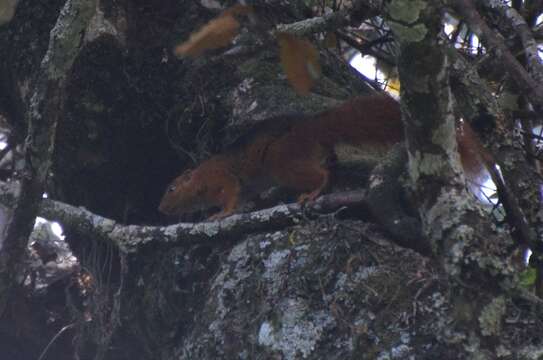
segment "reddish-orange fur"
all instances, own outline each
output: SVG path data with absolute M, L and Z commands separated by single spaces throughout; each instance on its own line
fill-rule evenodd
M 302 202 L 315 199 L 327 187 L 330 174 L 327 165 L 329 159 L 334 153 L 334 145 L 339 143 L 358 144 L 385 151 L 395 144 L 403 140 L 404 135 L 399 104 L 387 95 L 357 97 L 338 107 L 313 116 L 268 124 L 259 131 L 255 131 L 247 141 L 222 154 L 214 156 L 200 164 L 196 169 L 187 171 L 173 181 L 168 188 L 161 201 L 159 210 L 165 214 L 178 215 L 215 206 L 222 210 L 211 217 L 216 219 L 228 216 L 234 212 L 238 204 L 242 188 L 265 179 L 279 185 L 293 189 L 301 193 L 298 200 Z M 480 145 L 468 125 L 464 124 L 457 132 L 460 153 L 465 170 L 470 174 L 479 174 L 485 165 L 480 156 Z

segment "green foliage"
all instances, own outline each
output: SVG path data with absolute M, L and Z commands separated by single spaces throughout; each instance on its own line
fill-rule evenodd
M 525 288 L 529 288 L 534 286 L 536 279 L 536 269 L 533 267 L 528 267 L 527 269 L 523 271 L 519 274 L 520 280 L 519 282 L 521 287 Z

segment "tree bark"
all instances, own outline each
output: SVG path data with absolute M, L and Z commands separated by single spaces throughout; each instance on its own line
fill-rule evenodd
M 50 36 L 49 47 L 41 63 L 40 69 L 36 76 L 36 80 L 32 85 L 33 89 L 28 110 L 25 115 L 28 129 L 24 150 L 24 157 L 17 166 L 19 188 L 12 193 L 14 198 L 10 209 L 3 209 L 3 220 L 2 237 L 0 243 L 0 316 L 4 311 L 14 288 L 20 280 L 17 279 L 23 269 L 21 267 L 29 236 L 32 230 L 42 196 L 45 190 L 45 182 L 49 172 L 54 146 L 57 122 L 62 113 L 64 100 L 63 92 L 65 80 L 78 52 L 81 40 L 80 35 L 87 25 L 94 12 L 94 3 L 87 1 L 67 1 Z
M 0 350 L 12 359 L 274 359 L 535 358 L 543 348 L 537 307 L 542 301 L 534 294 L 530 274 L 512 265 L 511 257 L 522 226 L 531 231 L 540 227 L 539 177 L 523 146 L 514 145 L 515 112 L 507 107 L 504 91 L 538 105 L 540 62 L 532 56 L 526 63 L 516 57 L 519 43 L 527 54 L 533 55 L 539 39 L 529 20 L 543 10 L 539 2 L 527 2 L 518 11 L 489 1 L 359 0 L 334 4 L 333 12 L 315 5 L 310 10 L 304 2 L 253 1 L 250 16 L 237 18 L 241 28 L 228 47 L 212 50 L 197 58 L 175 59 L 172 49 L 229 7 L 223 1 L 181 2 L 174 0 L 102 0 L 98 3 L 73 0 L 42 3 L 21 0 L 11 18 L 0 27 L 0 88 L 0 134 L 8 127 L 10 147 L 0 154 L 0 193 L 2 237 L 0 244 Z M 337 156 L 332 167 L 333 181 L 328 193 L 303 207 L 294 202 L 295 196 L 271 190 L 233 216 L 206 223 L 206 210 L 178 218 L 168 218 L 156 211 L 161 195 L 172 178 L 213 154 L 220 153 L 261 123 L 325 111 L 356 95 L 375 93 L 378 81 L 361 76 L 344 61 L 355 48 L 378 57 L 377 66 L 393 81 L 396 62 L 401 82 L 401 103 L 406 140 L 379 162 Z M 495 128 L 475 128 L 494 152 L 514 201 L 503 206 L 508 222 L 495 221 L 485 206 L 468 193 L 456 145 L 455 123 L 460 116 L 475 125 L 479 121 L 497 124 Z M 275 33 L 284 32 L 307 38 L 318 49 L 322 73 L 307 97 L 297 94 L 283 73 Z M 65 241 L 53 234 L 53 223 L 41 224 L 30 234 L 37 215 L 62 224 Z M 485 49 L 470 53 L 470 37 L 477 28 Z M 454 25 L 458 19 L 456 40 L 443 34 L 444 25 Z M 454 12 L 447 4 L 471 5 Z M 518 84 L 503 91 L 496 83 Z M 537 114 L 525 110 L 537 125 Z

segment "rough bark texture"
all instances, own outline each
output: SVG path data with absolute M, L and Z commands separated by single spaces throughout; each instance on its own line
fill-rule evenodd
M 496 322 L 500 323 L 505 313 L 503 290 L 510 286 L 512 273 L 503 260 L 504 250 L 508 244 L 508 237 L 493 235 L 491 224 L 466 191 L 456 147 L 454 104 L 449 82 L 449 67 L 450 61 L 438 35 L 441 29 L 439 6 L 437 2 L 416 1 L 412 4 L 418 9 L 409 11 L 393 0 L 388 13 L 390 25 L 401 42 L 401 53 L 399 59 L 399 69 L 402 85 L 402 100 L 406 130 L 406 139 L 409 156 L 409 172 L 415 188 L 424 230 L 436 255 L 441 259 L 443 268 L 451 277 L 460 280 L 451 284 L 451 290 L 454 295 L 456 311 L 451 314 L 457 331 L 454 335 L 447 332 L 444 337 L 452 335 L 449 341 L 457 343 L 476 356 L 491 356 L 493 346 L 488 340 L 499 335 L 500 330 L 480 320 L 485 312 L 492 311 Z M 464 337 L 460 342 L 458 336 Z
M 0 133 L 7 129 L 8 150 L 0 153 L 0 358 L 19 359 L 430 359 L 476 358 L 533 359 L 543 352 L 541 316 L 534 304 L 542 304 L 532 291 L 533 281 L 520 288 L 512 257 L 513 241 L 524 238 L 516 229 L 496 222 L 468 192 L 456 148 L 455 117 L 471 121 L 497 155 L 506 183 L 526 216 L 523 223 L 538 234 L 530 245 L 540 258 L 541 222 L 536 152 L 527 155 L 527 146 L 517 146 L 513 132 L 518 108 L 510 107 L 509 95 L 523 98 L 534 125 L 539 121 L 531 109 L 541 104 L 541 62 L 535 55 L 538 38 L 534 19 L 543 12 L 541 1 L 524 1 L 515 9 L 490 1 L 358 0 L 344 4 L 332 14 L 299 1 L 260 0 L 251 2 L 254 11 L 231 46 L 195 58 L 175 59 L 172 48 L 232 3 L 205 1 L 151 0 L 49 1 L 11 0 L 0 5 Z M 302 208 L 288 194 L 268 195 L 268 199 L 222 221 L 202 222 L 205 212 L 178 219 L 167 219 L 156 210 L 163 188 L 182 170 L 228 146 L 257 123 L 287 114 L 312 113 L 331 108 L 351 96 L 372 92 L 375 85 L 347 65 L 337 48 L 325 48 L 317 31 L 334 31 L 342 43 L 379 57 L 388 65 L 398 62 L 407 145 L 398 145 L 377 168 L 365 161 L 339 158 L 331 193 Z M 275 37 L 276 30 L 306 36 L 318 47 L 323 73 L 308 97 L 297 95 L 282 72 Z M 465 7 L 447 16 L 462 18 L 463 34 L 478 33 L 491 56 L 462 49 L 454 34 L 442 35 L 445 5 Z M 63 224 L 65 241 L 53 234 L 51 223 L 40 223 L 29 236 L 36 214 Z M 508 83 L 506 91 L 493 84 Z M 526 58 L 516 57 L 521 46 Z
M 10 209 L 3 212 L 4 222 L 1 230 L 3 234 L 0 245 L 0 315 L 4 312 L 18 280 L 29 236 L 32 230 L 49 171 L 56 133 L 57 122 L 63 112 L 65 80 L 78 53 L 81 39 L 80 34 L 86 27 L 94 11 L 94 3 L 86 1 L 67 1 L 61 11 L 55 26 L 51 29 L 48 47 L 38 70 L 30 83 L 31 88 L 27 110 L 24 119 L 28 128 L 22 156 L 15 168 L 17 175 L 11 180 L 19 182 L 20 187 L 15 193 L 15 198 Z

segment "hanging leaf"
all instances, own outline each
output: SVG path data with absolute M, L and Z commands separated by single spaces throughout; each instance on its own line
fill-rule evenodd
M 192 33 L 189 39 L 175 47 L 174 52 L 177 57 L 198 57 L 205 51 L 220 48 L 229 45 L 234 37 L 238 34 L 240 24 L 236 17 L 249 14 L 253 9 L 249 6 L 238 4 L 226 10 L 216 18 L 210 21 L 202 27 L 196 32 Z
M 308 94 L 315 81 L 320 75 L 321 70 L 319 60 L 319 54 L 317 49 L 306 39 L 301 39 L 286 33 L 278 33 L 277 36 L 280 48 L 280 58 L 283 69 L 292 87 L 299 93 L 304 95 Z
M 196 57 L 201 55 L 204 51 L 227 46 L 238 33 L 239 25 L 238 21 L 233 16 L 223 16 L 212 20 L 205 25 L 198 31 L 192 34 L 188 40 L 176 47 L 174 52 L 177 57 Z

